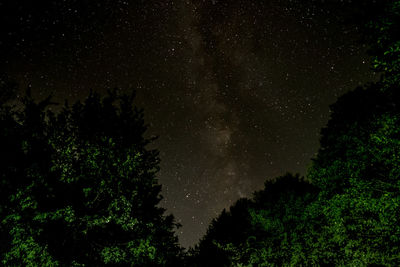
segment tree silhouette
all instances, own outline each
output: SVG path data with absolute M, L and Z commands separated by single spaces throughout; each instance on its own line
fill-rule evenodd
M 100 266 L 104 265 L 123 266 L 127 265 L 138 266 L 178 265 L 182 253 L 173 230 L 176 225 L 172 216 L 163 216 L 165 210 L 157 206 L 161 198 L 161 186 L 157 184 L 156 174 L 159 168 L 158 151 L 145 148 L 153 140 L 142 137 L 146 129 L 143 119 L 143 113 L 132 105 L 133 96 L 124 95 L 120 96 L 111 91 L 104 99 L 93 93 L 82 103 L 78 102 L 71 107 L 67 103 L 57 115 L 45 108 L 50 104 L 50 98 L 36 104 L 28 93 L 23 102 L 25 110 L 18 112 L 3 108 L 1 124 L 1 136 L 6 148 L 1 153 L 8 159 L 1 167 L 2 196 L 0 208 L 2 223 L 1 234 L 8 242 L 2 242 L 1 253 L 2 262 L 6 265 L 43 265 Z
M 304 222 L 301 221 L 301 215 L 308 204 L 314 200 L 317 194 L 317 189 L 297 175 L 288 174 L 271 181 L 266 181 L 264 189 L 254 193 L 253 200 L 242 199 L 230 208 L 229 212 L 224 210 L 217 219 L 212 222 L 205 236 L 201 241 L 194 252 L 196 266 L 280 266 L 291 262 L 295 252 L 291 245 L 301 240 L 301 235 L 296 235 L 295 231 L 300 232 Z
M 249 209 L 252 204 L 251 200 L 244 198 L 238 200 L 235 204 L 230 207 L 229 211 L 223 210 L 219 216 L 211 222 L 206 234 L 192 252 L 191 250 L 191 259 L 190 257 L 188 266 L 230 266 L 231 262 L 231 255 L 220 245 L 223 244 L 232 243 L 237 244 L 245 241 L 251 232 L 251 223 Z
M 400 137 L 398 131 L 400 124 L 399 116 L 394 114 L 386 113 L 381 115 L 377 115 L 362 127 L 355 122 L 344 134 L 329 137 L 338 144 L 335 148 L 340 151 L 341 157 L 333 157 L 328 153 L 322 153 L 311 169 L 308 175 L 321 190 L 318 200 L 307 207 L 305 215 L 305 220 L 312 222 L 304 233 L 309 236 L 306 245 L 309 249 L 315 263 L 321 263 L 337 265 L 364 265 L 371 264 L 396 266 L 400 263 L 399 259 L 400 247 L 398 242 L 399 224 L 400 189 L 399 182 Z
M 400 142 L 398 129 L 400 128 L 400 105 L 399 78 L 400 54 L 397 50 L 400 10 L 400 1 L 389 1 L 384 14 L 378 14 L 367 26 L 364 33 L 370 45 L 370 52 L 374 57 L 373 69 L 382 73 L 381 81 L 355 90 L 344 95 L 331 107 L 332 113 L 327 127 L 322 130 L 321 147 L 308 174 L 308 178 L 321 190 L 318 200 L 307 207 L 304 219 L 311 222 L 305 232 L 307 237 L 305 246 L 309 252 L 309 262 L 316 264 L 343 265 L 375 265 L 396 266 L 400 264 L 399 253 L 400 214 L 398 210 L 400 191 L 399 183 L 400 173 L 399 165 L 400 151 Z

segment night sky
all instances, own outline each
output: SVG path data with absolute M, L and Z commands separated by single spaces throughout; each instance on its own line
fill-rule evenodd
M 98 1 L 80 0 L 46 1 L 0 1 L 0 21 L 1 33 L 0 46 L 1 78 L 17 81 L 22 92 L 28 85 L 39 100 L 52 93 L 56 102 L 83 100 L 91 89 L 103 93 L 108 89 L 116 87 L 123 91 L 135 89 L 137 93 L 136 104 L 145 109 L 145 119 L 149 126 L 148 136 L 159 135 L 153 147 L 159 149 L 162 162 L 158 180 L 163 186 L 164 199 L 161 204 L 184 226 L 178 230 L 181 245 L 193 246 L 205 232 L 210 220 L 241 197 L 250 197 L 253 191 L 262 189 L 264 181 L 291 171 L 304 174 L 318 148 L 320 128 L 325 125 L 329 117 L 329 107 L 339 96 L 361 84 L 377 79 L 370 69 L 366 48 L 359 44 L 355 26 L 343 22 L 345 1 L 329 1 L 273 0 L 269 1 L 241 0 L 224 1 L 220 0 Z

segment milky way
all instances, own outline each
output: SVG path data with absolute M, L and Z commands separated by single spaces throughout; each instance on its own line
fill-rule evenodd
M 250 197 L 253 191 L 262 189 L 264 181 L 283 174 L 288 171 L 304 173 L 318 147 L 319 132 L 329 118 L 329 105 L 340 95 L 360 84 L 375 79 L 369 68 L 365 48 L 359 45 L 353 28 L 340 23 L 339 9 L 313 1 L 252 1 L 247 0 L 223 1 L 107 1 L 91 4 L 87 1 L 47 2 L 35 5 L 25 2 L 2 1 L 2 37 L 1 44 L 2 73 L 19 83 L 21 90 L 30 84 L 37 98 L 53 93 L 56 101 L 83 99 L 92 88 L 101 92 L 116 86 L 123 91 L 133 89 L 137 91 L 136 104 L 145 109 L 145 119 L 149 126 L 148 136 L 159 135 L 153 146 L 160 150 L 161 164 L 159 180 L 162 185 L 164 199 L 161 204 L 184 226 L 177 231 L 184 246 L 193 245 L 205 232 L 210 220 L 241 197 Z

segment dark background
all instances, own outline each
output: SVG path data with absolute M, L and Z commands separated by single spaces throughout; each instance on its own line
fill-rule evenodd
M 163 205 L 184 226 L 178 230 L 182 246 L 192 246 L 204 234 L 210 220 L 241 197 L 249 197 L 254 190 L 262 189 L 264 181 L 283 174 L 288 171 L 304 173 L 318 149 L 319 133 L 329 118 L 329 105 L 345 92 L 378 77 L 370 69 L 366 48 L 359 43 L 358 29 L 351 19 L 367 10 L 367 6 L 356 5 L 350 1 L 257 1 L 253 0 L 211 1 L 179 0 L 141 1 L 90 1 L 86 0 L 46 1 L 0 1 L 0 62 L 1 80 L 16 82 L 19 86 L 16 97 L 20 97 L 26 87 L 31 87 L 34 95 L 39 99 L 51 94 L 57 102 L 83 100 L 91 89 L 104 93 L 108 89 L 116 87 L 123 91 L 137 90 L 136 104 L 145 109 L 145 119 L 149 126 L 148 136 L 158 135 L 159 139 L 152 145 L 159 149 L 162 161 L 159 181 L 163 186 Z

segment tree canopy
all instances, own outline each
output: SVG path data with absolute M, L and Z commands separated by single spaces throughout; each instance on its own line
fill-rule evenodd
M 318 190 L 298 175 L 288 174 L 266 182 L 263 190 L 255 192 L 252 199 L 242 199 L 238 201 L 227 211 L 223 211 L 211 224 L 206 234 L 193 252 L 194 256 L 195 266 L 281 266 L 291 260 L 292 252 L 291 244 L 299 241 L 302 237 L 299 233 L 301 229 L 296 233 L 292 230 L 302 227 L 299 219 L 306 206 L 316 198 Z
M 23 99 L 23 108 L 17 111 L 5 106 L 1 108 L 0 129 L 3 160 L 0 164 L 1 181 L 0 194 L 1 240 L 0 257 L 4 265 L 53 266 L 64 265 L 73 266 L 132 265 L 136 266 L 177 265 L 182 254 L 173 231 L 176 225 L 172 216 L 164 216 L 164 209 L 157 206 L 161 198 L 160 192 L 161 188 L 156 179 L 159 164 L 158 151 L 145 148 L 147 144 L 153 140 L 142 137 L 146 129 L 144 124 L 142 111 L 132 105 L 133 95 L 118 95 L 114 92 L 109 92 L 108 96 L 102 98 L 92 92 L 83 103 L 78 102 L 71 106 L 66 103 L 57 114 L 46 108 L 51 105 L 50 98 L 36 104 L 29 94 Z

